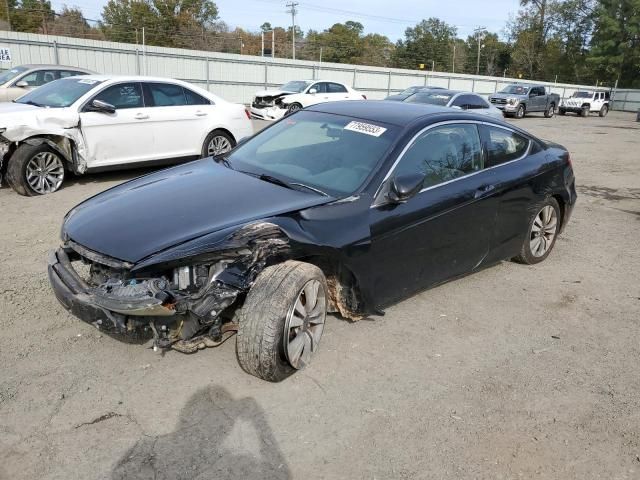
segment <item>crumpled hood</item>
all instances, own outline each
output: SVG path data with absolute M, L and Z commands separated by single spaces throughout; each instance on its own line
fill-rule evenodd
M 332 198 L 285 188 L 227 168 L 209 158 L 189 163 L 141 177 L 101 193 L 75 207 L 68 213 L 63 226 L 63 237 L 68 238 L 85 247 L 114 258 L 134 263 L 163 250 L 213 232 L 252 221 L 304 209 L 332 201 Z
M 34 134 L 47 133 L 58 134 L 59 130 L 72 128 L 77 126 L 79 121 L 79 117 L 78 113 L 68 108 L 43 108 L 25 104 L 15 103 L 0 103 L 0 128 L 5 128 L 6 130 L 3 136 L 12 141 L 18 141 L 28 137 Z
M 268 97 L 266 96 L 272 97 L 282 95 L 289 95 L 297 92 L 284 91 L 282 90 L 262 90 L 264 91 L 260 91 L 256 92 L 255 96 L 258 97 Z

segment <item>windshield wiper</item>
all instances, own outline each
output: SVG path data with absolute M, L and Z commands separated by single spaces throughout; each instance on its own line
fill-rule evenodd
M 221 163 L 228 168 L 234 170 L 226 155 L 222 154 L 215 157 L 214 156 L 214 161 Z
M 40 104 L 31 100 L 27 100 L 29 101 L 20 102 L 16 102 L 14 103 L 19 103 L 26 104 L 38 107 L 42 107 L 43 105 Z
M 260 174 L 255 176 L 261 180 L 266 181 L 286 188 L 293 189 L 293 187 L 288 183 L 276 177 L 266 174 Z
M 321 190 L 302 183 L 295 182 L 289 184 L 292 185 L 302 187 L 327 197 L 330 195 Z

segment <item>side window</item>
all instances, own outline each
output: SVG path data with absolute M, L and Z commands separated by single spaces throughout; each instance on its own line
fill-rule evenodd
M 138 83 L 124 83 L 111 86 L 107 88 L 95 96 L 93 100 L 99 100 L 111 104 L 117 109 L 140 108 L 144 107 L 141 85 Z
M 208 99 L 186 88 L 183 88 L 187 105 L 210 105 L 212 102 Z
M 36 87 L 41 86 L 54 80 L 57 78 L 56 73 L 58 72 L 46 70 L 39 70 L 31 73 L 25 76 L 17 81 L 22 81 L 26 82 L 29 87 Z
M 325 82 L 319 82 L 311 86 L 309 90 L 314 89 L 318 92 L 316 93 L 327 93 L 327 83 Z
M 328 88 L 327 91 L 329 93 L 347 93 L 347 89 L 342 85 L 335 83 L 327 83 Z
M 151 99 L 151 106 L 159 107 L 174 106 L 182 106 L 186 105 L 185 95 L 182 86 L 173 84 L 163 83 L 147 83 L 146 86 L 149 91 Z
M 454 100 L 451 105 L 453 107 L 459 107 L 463 109 L 467 109 L 468 107 L 468 95 L 461 95 L 454 99 Z
M 606 101 L 609 101 L 610 99 L 610 92 L 605 92 L 605 97 L 604 97 Z
M 79 71 L 59 71 L 60 78 L 66 78 L 72 76 L 87 75 L 87 73 Z
M 482 98 L 476 95 L 461 95 L 454 100 L 452 106 L 459 106 L 464 109 L 480 109 L 487 108 L 490 106 Z
M 406 152 L 395 170 L 395 175 L 418 173 L 425 174 L 423 188 L 434 186 L 455 179 L 482 169 L 482 160 L 481 145 L 478 130 L 476 124 L 463 124 L 461 125 L 447 125 L 433 128 L 429 130 L 416 140 Z
M 487 161 L 486 168 L 498 165 L 522 157 L 526 152 L 529 145 L 529 140 L 521 135 L 509 130 L 499 128 L 485 127 L 487 130 Z

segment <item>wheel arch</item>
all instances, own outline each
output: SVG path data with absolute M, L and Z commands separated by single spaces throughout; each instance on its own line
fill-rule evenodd
M 9 150 L 7 157 L 9 160 L 17 148 L 24 144 L 35 146 L 39 146 L 45 144 L 61 156 L 68 170 L 75 170 L 75 160 L 74 162 L 76 147 L 75 142 L 71 139 L 62 135 L 48 134 L 39 134 L 19 141 L 12 144 L 13 150 Z

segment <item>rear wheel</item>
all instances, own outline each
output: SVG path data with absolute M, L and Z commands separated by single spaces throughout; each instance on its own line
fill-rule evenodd
M 239 313 L 239 328 L 237 338 L 237 355 L 240 365 L 246 372 L 265 380 L 275 382 L 283 380 L 298 370 L 308 366 L 318 347 L 326 319 L 328 293 L 326 280 L 322 271 L 317 266 L 292 260 L 267 268 L 258 275 Z
M 221 130 L 215 130 L 208 135 L 203 145 L 202 152 L 202 158 L 205 158 L 222 154 L 231 150 L 236 145 L 233 137 L 226 132 Z
M 515 115 L 516 118 L 521 119 L 525 116 L 525 106 L 521 104 L 518 108 Z
M 547 118 L 551 118 L 554 116 L 555 110 L 555 105 L 553 104 L 551 104 L 545 112 L 544 115 Z
M 65 177 L 64 161 L 59 154 L 45 144 L 35 146 L 27 144 L 21 144 L 16 150 L 9 160 L 6 175 L 7 181 L 16 192 L 22 195 L 29 196 L 43 195 L 55 192 L 61 187 Z
M 534 264 L 539 263 L 547 258 L 554 246 L 561 225 L 560 208 L 558 203 L 553 197 L 549 197 L 535 208 L 536 213 L 530 221 L 529 228 L 523 243 L 520 254 L 516 257 L 516 261 L 527 264 Z
M 603 105 L 600 111 L 599 112 L 599 116 L 601 117 L 605 117 L 607 114 L 609 110 L 609 109 L 608 105 Z

